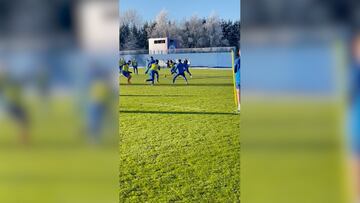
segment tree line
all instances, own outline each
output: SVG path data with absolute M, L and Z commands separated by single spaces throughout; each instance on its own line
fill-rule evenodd
M 184 20 L 180 23 L 169 19 L 167 11 L 163 10 L 159 13 L 154 21 L 142 23 L 136 11 L 130 10 L 120 17 L 120 34 L 119 38 L 120 44 L 120 50 L 148 50 L 148 38 L 154 38 L 167 37 L 176 40 L 178 48 L 193 48 L 216 47 L 222 47 L 233 46 L 239 48 L 240 44 L 240 21 L 233 21 L 220 19 L 217 15 L 214 14 L 206 18 L 199 18 L 198 16 L 194 15 L 189 18 Z

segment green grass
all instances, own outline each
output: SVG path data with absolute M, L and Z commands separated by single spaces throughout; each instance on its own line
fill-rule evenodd
M 345 198 L 343 159 L 339 142 L 342 138 L 340 133 L 338 105 L 330 101 L 316 101 L 305 99 L 293 101 L 270 102 L 266 100 L 254 100 L 247 96 L 243 97 L 241 120 L 240 127 L 240 116 L 231 114 L 234 109 L 230 71 L 208 70 L 193 70 L 194 76 L 187 87 L 180 77 L 177 85 L 171 86 L 169 78 L 161 78 L 161 84 L 154 87 L 143 85 L 144 76 L 134 76 L 134 85 L 121 85 L 120 110 L 120 154 L 115 153 L 118 146 L 92 147 L 87 144 L 79 131 L 78 111 L 71 102 L 57 99 L 51 102 L 47 116 L 42 113 L 45 108 L 42 103 L 36 102 L 30 104 L 32 127 L 32 142 L 30 146 L 24 147 L 18 143 L 16 127 L 11 119 L 2 119 L 0 131 L 0 202 L 14 203 L 21 202 L 39 203 L 46 202 L 81 202 L 92 203 L 117 202 L 118 193 L 122 202 L 238 202 L 241 191 L 241 201 L 248 203 L 328 203 L 347 202 Z M 110 143 L 117 144 L 117 139 L 109 139 Z
M 117 137 L 106 137 L 106 144 L 97 146 L 90 145 L 86 141 L 84 133 L 81 129 L 80 124 L 79 109 L 68 99 L 56 99 L 51 101 L 47 107 L 39 101 L 33 101 L 28 104 L 28 111 L 30 116 L 31 126 L 31 143 L 26 146 L 19 144 L 18 134 L 18 130 L 13 120 L 5 116 L 0 122 L 1 126 L 0 135 L 0 158 L 1 162 L 0 173 L 0 202 L 15 203 L 23 202 L 36 203 L 61 202 L 78 203 L 82 202 L 91 203 L 117 202 L 117 165 L 118 161 L 117 146 Z
M 253 203 L 290 203 L 333 203 L 348 202 L 345 178 L 346 168 L 345 156 L 342 145 L 345 139 L 341 130 L 341 117 L 339 103 L 326 99 L 319 101 L 314 98 L 298 98 L 291 101 L 280 100 L 276 101 L 256 100 L 245 98 L 242 106 L 243 110 L 241 132 L 242 143 L 241 158 L 242 167 L 241 174 L 242 201 Z
M 221 70 L 192 70 L 194 76 L 188 87 L 180 77 L 177 84 L 172 86 L 170 77 L 165 78 L 163 69 L 160 85 L 150 86 L 144 84 L 145 75 L 134 76 L 133 81 L 134 85 L 126 85 L 126 80 L 121 77 L 120 101 L 120 202 L 238 202 L 241 194 L 241 201 L 248 203 L 304 203 L 330 203 L 347 202 L 345 175 L 345 162 L 341 144 L 344 140 L 340 124 L 342 120 L 338 103 L 326 98 L 312 97 L 282 98 L 275 95 L 276 99 L 265 97 L 254 97 L 245 94 L 242 104 L 241 125 L 240 116 L 232 114 L 234 107 L 231 71 Z
M 142 74 L 133 76 L 133 85 L 126 85 L 126 79 L 121 76 L 120 98 L 120 202 L 172 202 L 176 201 L 183 202 L 240 202 L 240 116 L 233 113 L 234 108 L 234 99 L 232 81 L 232 74 L 230 70 L 192 70 L 194 76 L 187 86 L 182 78 L 178 78 L 176 85 L 172 85 L 168 70 L 161 70 L 160 84 L 153 86 L 144 84 L 145 76 Z M 164 77 L 165 72 L 169 75 Z

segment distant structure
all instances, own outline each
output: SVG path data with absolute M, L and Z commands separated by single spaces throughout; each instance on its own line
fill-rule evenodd
M 149 54 L 164 54 L 171 53 L 171 51 L 177 48 L 176 41 L 172 39 L 168 38 L 150 38 L 149 41 Z

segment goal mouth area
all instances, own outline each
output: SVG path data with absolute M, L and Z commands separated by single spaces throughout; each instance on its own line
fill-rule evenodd
M 138 63 L 138 67 L 145 67 L 149 64 L 150 57 L 159 60 L 159 65 L 162 67 L 167 67 L 167 61 L 171 60 L 177 63 L 180 58 L 183 62 L 186 58 L 190 67 L 225 68 L 233 68 L 233 56 L 236 50 L 236 47 L 209 47 L 207 48 L 193 48 L 175 49 L 164 52 L 155 53 L 151 53 L 147 50 L 128 50 L 119 52 L 120 56 L 119 57 L 127 61 L 136 60 Z

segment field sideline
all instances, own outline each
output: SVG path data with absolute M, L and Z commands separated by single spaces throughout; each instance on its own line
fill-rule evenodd
M 141 74 L 133 76 L 133 85 L 127 85 L 124 77 L 120 77 L 120 201 L 145 202 L 166 202 L 173 201 L 194 202 L 205 201 L 236 202 L 240 201 L 240 116 L 233 113 L 235 108 L 231 70 L 192 69 L 193 78 L 189 79 L 189 85 L 185 85 L 183 78 L 178 78 L 176 85 L 172 85 L 171 77 L 167 68 L 160 71 L 160 83 L 153 86 L 148 85 L 143 81 L 148 77 L 143 74 L 144 69 L 139 69 Z

